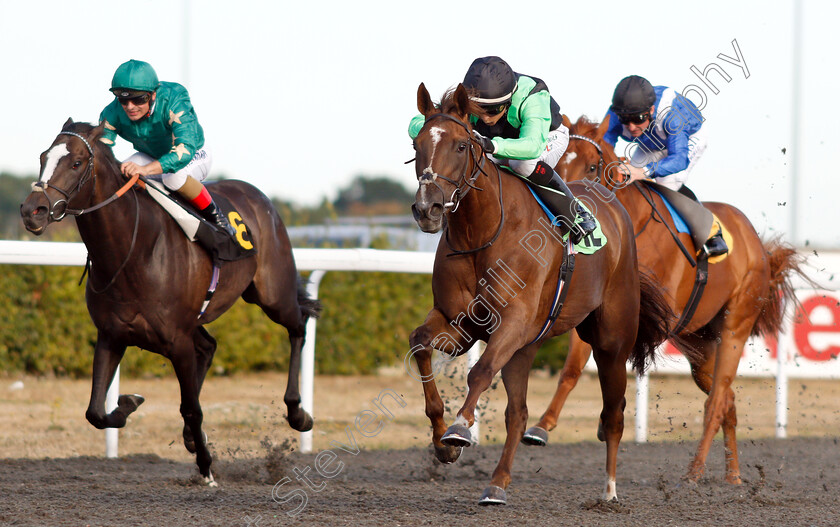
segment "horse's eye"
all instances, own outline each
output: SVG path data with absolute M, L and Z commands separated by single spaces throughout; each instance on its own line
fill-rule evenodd
M 589 170 L 591 172 L 595 172 L 597 170 L 597 166 L 595 164 L 591 164 L 593 165 L 590 165 Z
M 458 149 L 457 147 L 458 152 L 464 152 L 467 148 L 467 144 L 466 142 L 462 142 L 458 144 Z
M 79 161 L 74 162 L 72 169 L 78 169 L 81 165 L 82 163 Z

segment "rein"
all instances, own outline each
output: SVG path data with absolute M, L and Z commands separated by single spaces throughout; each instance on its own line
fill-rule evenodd
M 472 189 L 479 191 L 484 189 L 473 185 L 480 174 L 490 177 L 484 169 L 484 165 L 487 160 L 482 149 L 480 157 L 476 154 L 476 146 L 480 147 L 480 143 L 473 136 L 468 126 L 462 121 L 448 114 L 442 113 L 436 113 L 427 117 L 424 123 L 428 124 L 432 119 L 443 118 L 454 122 L 461 126 L 467 132 L 470 139 L 470 157 L 475 168 L 467 178 L 467 164 L 465 164 L 460 176 L 457 181 L 433 172 L 430 167 L 425 169 L 421 178 L 421 185 L 424 181 L 431 181 L 441 192 L 444 197 L 445 193 L 434 179 L 440 178 L 455 186 L 449 201 L 443 204 L 444 209 L 451 209 L 451 214 L 456 212 L 464 196 Z M 465 250 L 456 250 L 449 241 L 449 232 L 448 227 L 444 235 L 445 242 L 451 251 L 447 256 L 448 257 L 470 254 L 478 252 L 491 246 L 500 236 L 505 220 L 501 175 L 501 170 L 494 164 L 497 173 L 499 188 L 500 221 L 496 232 L 492 238 L 481 246 Z
M 105 200 L 88 208 L 78 209 L 71 209 L 67 208 L 73 195 L 77 194 L 87 182 L 96 180 L 96 173 L 94 169 L 94 162 L 95 156 L 93 148 L 86 138 L 76 132 L 62 131 L 57 135 L 66 135 L 76 137 L 84 143 L 89 153 L 88 165 L 82 177 L 74 190 L 69 192 L 43 181 L 33 182 L 32 187 L 33 192 L 43 192 L 49 205 L 49 216 L 55 221 L 60 221 L 68 214 L 75 216 L 80 216 L 97 210 L 111 203 L 121 197 L 139 181 L 139 174 L 135 174 L 119 189 L 111 196 Z M 98 290 L 89 282 L 90 290 L 97 295 L 103 293 L 112 286 L 127 264 L 133 252 L 139 229 L 139 204 L 136 192 L 132 192 L 135 202 L 135 219 L 130 248 L 124 260 L 108 283 L 102 289 Z M 56 190 L 65 197 L 51 203 L 46 191 L 48 188 Z M 91 268 L 92 262 L 88 253 L 85 267 L 79 282 L 80 285 Z M 64 209 L 57 216 L 54 210 L 60 203 L 64 203 Z M 141 186 L 145 184 L 141 182 Z

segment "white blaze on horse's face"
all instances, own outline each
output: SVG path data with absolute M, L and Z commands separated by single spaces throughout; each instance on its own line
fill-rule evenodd
M 568 165 L 578 156 L 575 152 L 566 152 L 565 157 L 565 164 Z
M 437 147 L 441 140 L 441 138 L 444 132 L 443 128 L 437 126 L 433 126 L 429 131 L 432 141 L 432 151 L 429 162 L 429 165 L 424 171 L 425 174 L 428 170 L 433 176 L 433 178 L 436 178 L 436 174 L 434 172 L 432 168 L 433 162 Z
M 51 148 L 46 155 L 46 162 L 39 181 L 49 181 L 55 171 L 56 168 L 61 159 L 69 154 L 66 143 L 59 143 Z

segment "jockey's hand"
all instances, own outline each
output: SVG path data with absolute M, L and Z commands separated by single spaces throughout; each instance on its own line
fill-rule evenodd
M 472 132 L 475 139 L 479 144 L 482 148 L 484 152 L 490 154 L 494 153 L 495 148 L 490 138 L 484 136 L 477 131 L 473 130 Z
M 635 167 L 629 164 L 621 164 L 620 167 L 620 171 L 623 172 L 626 177 L 624 184 L 627 185 L 636 181 L 647 179 L 649 178 L 645 173 L 644 168 Z
M 130 178 L 135 175 L 146 176 L 161 174 L 162 170 L 159 161 L 155 161 L 146 165 L 139 165 L 133 162 L 125 162 L 121 164 L 120 169 L 123 175 Z

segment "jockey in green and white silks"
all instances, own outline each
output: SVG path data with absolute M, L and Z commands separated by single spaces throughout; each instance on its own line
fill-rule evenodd
M 541 186 L 534 189 L 541 200 L 557 215 L 563 218 L 575 244 L 595 229 L 594 219 L 576 200 L 569 189 L 553 169 L 566 150 L 569 140 L 569 130 L 563 124 L 559 106 L 551 96 L 545 83 L 537 78 L 515 73 L 503 59 L 493 56 L 477 58 L 469 68 L 463 82 L 470 94 L 470 98 L 488 113 L 484 116 L 470 116 L 476 138 L 494 163 L 507 166 L 521 176 Z M 424 124 L 425 116 L 419 115 L 413 118 L 409 126 L 409 135 L 414 139 Z M 576 215 L 580 219 L 575 226 Z
M 177 192 L 190 202 L 205 219 L 232 235 L 236 233 L 201 182 L 208 176 L 212 163 L 212 156 L 204 146 L 204 132 L 198 121 L 187 90 L 184 86 L 173 82 L 159 82 L 154 69 L 146 62 L 131 60 L 119 66 L 113 77 L 111 89 L 116 98 L 101 113 L 99 122 L 104 122 L 105 131 L 101 141 L 112 146 L 117 135 L 131 143 L 137 152 L 121 163 L 121 172 L 127 176 L 140 175 L 160 178 L 166 187 Z

